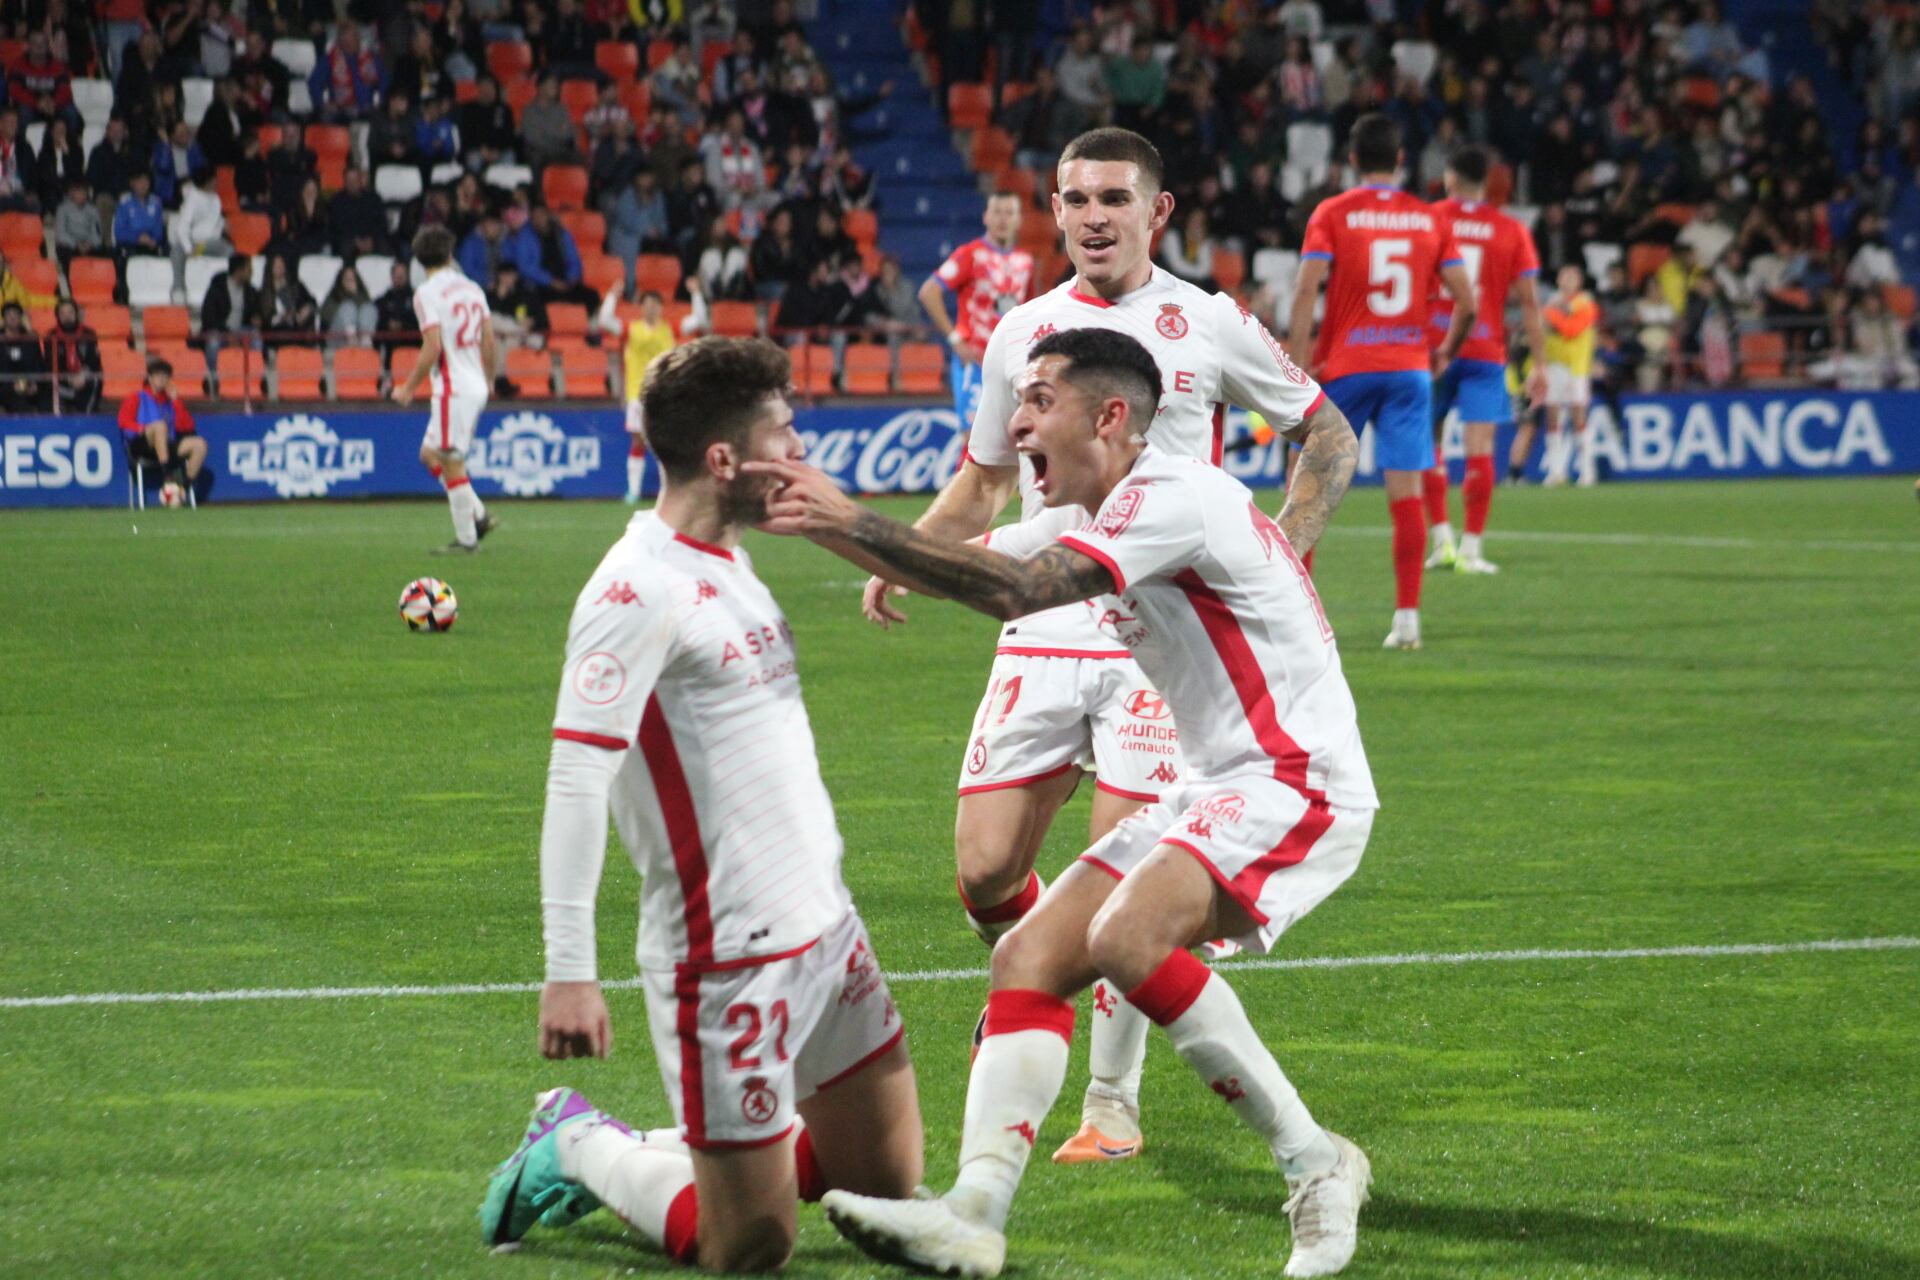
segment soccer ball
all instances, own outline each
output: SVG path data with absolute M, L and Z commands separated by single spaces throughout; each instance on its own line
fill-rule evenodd
M 177 508 L 183 506 L 185 502 L 185 494 L 183 488 L 177 483 L 173 481 L 167 481 L 161 487 L 158 494 L 161 506 L 168 508 Z
M 419 578 L 405 586 L 399 601 L 399 612 L 412 631 L 444 632 L 452 628 L 458 616 L 457 600 L 451 587 L 436 578 Z

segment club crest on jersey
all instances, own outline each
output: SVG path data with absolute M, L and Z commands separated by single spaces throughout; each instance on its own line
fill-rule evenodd
M 1094 986 L 1093 1000 L 1096 1012 L 1105 1016 L 1111 1018 L 1117 1009 L 1117 1001 L 1113 992 L 1101 981 Z
M 966 764 L 967 772 L 971 775 L 978 775 L 984 770 L 987 764 L 987 751 L 983 737 L 976 738 L 969 753 Z
M 778 1108 L 778 1102 L 765 1077 L 749 1076 L 742 1083 L 743 1094 L 741 1105 L 743 1117 L 751 1124 L 764 1124 L 774 1118 Z
M 1146 494 L 1144 488 L 1136 485 L 1129 485 L 1111 498 L 1103 508 L 1096 525 L 1097 531 L 1110 538 L 1118 538 L 1133 521 L 1144 502 Z
M 1042 324 L 1035 329 L 1030 338 L 1030 344 L 1035 343 L 1057 332 L 1057 327 L 1049 322 Z
M 1149 690 L 1136 690 L 1127 696 L 1122 705 L 1128 714 L 1137 718 L 1151 720 L 1158 720 L 1166 718 L 1171 713 L 1163 698 Z
M 1160 313 L 1154 324 L 1156 332 L 1168 340 L 1178 340 L 1185 337 L 1189 330 L 1189 323 L 1181 313 L 1182 309 L 1179 304 L 1167 303 L 1161 304 Z
M 573 686 L 575 694 L 583 701 L 592 705 L 606 705 L 616 700 L 624 690 L 626 675 L 623 663 L 611 652 L 595 651 L 582 658 L 574 673 Z

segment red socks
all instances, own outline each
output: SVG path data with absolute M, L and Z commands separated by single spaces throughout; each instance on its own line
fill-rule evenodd
M 819 1164 L 813 1148 L 810 1132 L 802 1126 L 795 1143 L 794 1151 L 799 1197 L 803 1203 L 817 1203 L 831 1187 Z
M 1463 493 L 1465 512 L 1465 532 L 1476 535 L 1484 532 L 1495 484 L 1495 465 L 1491 454 L 1467 457 Z
M 698 1255 L 698 1204 L 696 1186 L 689 1184 L 677 1195 L 669 1207 L 665 1224 L 663 1248 L 674 1261 L 687 1265 L 696 1265 Z
M 972 918 L 981 925 L 1010 927 L 1032 909 L 1041 893 L 1041 883 L 1036 873 L 1030 872 L 1028 881 L 1013 897 L 995 905 L 976 908 L 967 898 L 963 887 L 958 890 L 964 907 Z
M 1422 498 L 1409 497 L 1389 503 L 1392 522 L 1392 554 L 1396 586 L 1396 609 L 1418 609 L 1425 553 L 1426 529 Z
M 1422 472 L 1426 517 L 1429 525 L 1449 524 L 1448 503 L 1448 474 L 1443 464 Z
M 1178 1018 L 1193 1004 L 1212 975 L 1207 966 L 1186 950 L 1174 950 L 1146 980 L 1126 995 L 1127 1000 L 1155 1023 L 1164 1027 Z

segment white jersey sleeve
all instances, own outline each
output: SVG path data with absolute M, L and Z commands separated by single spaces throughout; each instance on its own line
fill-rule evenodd
M 1079 528 L 1086 523 L 1087 517 L 1083 508 L 1075 505 L 1044 509 L 1019 523 L 1000 526 L 989 531 L 982 543 L 990 549 L 1014 559 L 1026 559 L 1056 542 L 1061 533 Z
M 1192 564 L 1205 548 L 1206 514 L 1188 486 L 1176 480 L 1130 480 L 1114 490 L 1087 526 L 1059 534 L 1058 541 L 1101 562 L 1113 576 L 1115 595 L 1124 592 L 1133 583 Z
M 1221 392 L 1224 402 L 1260 413 L 1276 430 L 1286 430 L 1301 422 L 1323 395 L 1318 384 L 1295 364 L 1261 321 L 1239 305 L 1229 294 L 1213 294 L 1210 301 L 1214 314 L 1221 373 Z
M 678 627 L 674 597 L 666 582 L 634 583 L 618 575 L 618 568 L 603 566 L 578 597 L 569 631 L 564 668 L 553 725 L 554 736 L 619 751 L 629 747 L 648 698 L 674 651 Z
M 1020 460 L 1007 431 L 1015 406 L 1011 379 L 1007 371 L 1008 349 L 1011 343 L 1008 325 L 996 325 L 983 354 L 980 397 L 966 447 L 967 456 L 980 465 L 1006 467 L 1017 466 Z

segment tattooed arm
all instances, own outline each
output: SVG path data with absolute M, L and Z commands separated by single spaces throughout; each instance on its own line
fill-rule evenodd
M 1285 434 L 1301 450 L 1288 478 L 1286 502 L 1276 521 L 1296 552 L 1303 556 L 1313 549 L 1345 495 L 1358 461 L 1359 442 L 1347 420 L 1330 398 L 1323 398 L 1318 408 Z

